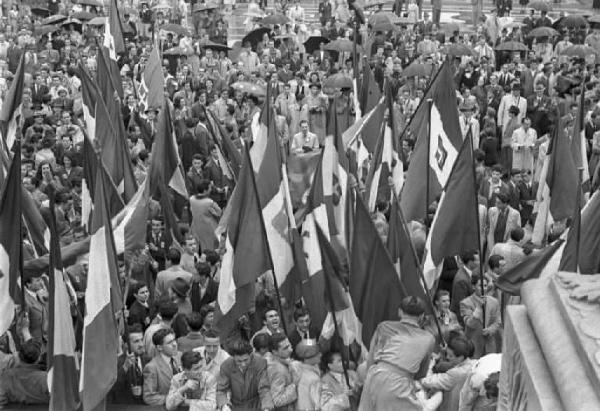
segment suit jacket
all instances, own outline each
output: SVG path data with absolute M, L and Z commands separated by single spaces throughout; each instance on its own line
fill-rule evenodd
M 508 213 L 505 231 L 503 239 L 505 243 L 510 236 L 511 230 L 521 227 L 521 217 L 518 211 L 508 205 Z M 496 207 L 490 207 L 488 214 L 488 229 L 487 238 L 488 250 L 492 249 L 495 243 L 494 238 L 494 234 L 499 214 L 499 209 Z
M 143 401 L 148 405 L 159 406 L 165 404 L 167 394 L 168 394 L 173 375 L 173 371 L 170 364 L 166 362 L 162 355 L 157 354 L 151 361 L 147 363 L 143 370 Z M 179 358 L 174 358 L 179 367 Z
M 219 284 L 212 279 L 209 279 L 207 285 L 206 290 L 204 296 L 200 297 L 200 289 L 199 284 L 196 280 L 192 282 L 191 291 L 191 302 L 193 311 L 199 312 L 202 306 L 209 304 L 216 300 L 217 297 Z
M 24 295 L 30 324 L 29 328 L 32 337 L 45 343 L 47 342 L 48 320 L 48 304 L 42 302 L 37 298 L 25 291 Z
M 538 183 L 531 183 L 529 188 L 524 182 L 520 182 L 518 186 L 519 192 L 520 211 L 521 217 L 521 223 L 524 224 L 529 220 L 532 214 L 533 210 L 533 204 L 528 204 L 528 202 L 537 200 L 536 199 L 538 188 Z
M 484 178 L 481 182 L 479 190 L 479 195 L 480 195 L 486 198 L 488 203 L 488 207 L 491 207 L 495 205 L 495 200 L 499 191 L 503 193 L 508 194 L 508 188 L 505 182 L 501 182 L 498 192 L 493 191 L 492 190 L 490 180 L 489 178 Z
M 451 300 L 451 304 L 450 308 L 457 316 L 460 323 L 463 324 L 462 319 L 460 315 L 460 302 L 467 297 L 473 293 L 473 287 L 471 283 L 471 277 L 463 266 L 457 272 L 454 278 L 452 286 Z
M 128 321 L 129 325 L 137 323 L 141 324 L 144 330 L 150 323 L 150 317 L 151 311 L 149 307 L 144 306 L 136 300 L 132 304 L 129 309 L 129 314 Z
M 520 210 L 520 192 L 519 187 L 511 182 L 510 181 L 507 185 L 508 189 L 509 203 L 510 206 L 516 210 Z
M 146 244 L 153 244 L 159 249 L 155 250 L 150 250 L 150 254 L 153 258 L 159 265 L 159 270 L 164 270 L 165 266 L 166 254 L 169 249 L 171 242 L 169 237 L 163 230 L 159 235 L 157 240 L 154 239 L 151 229 L 148 229 L 146 237 Z
M 522 92 L 523 96 L 527 98 L 534 93 L 534 77 L 532 71 L 528 68 L 520 72 L 520 83 L 522 88 Z
M 143 404 L 142 398 L 134 396 L 131 390 L 132 386 L 143 386 L 143 369 L 150 360 L 150 357 L 144 355 L 140 358 L 142 367 L 139 369 L 137 365 L 127 371 L 122 368 L 125 361 L 126 355 L 122 354 L 117 359 L 117 380 L 109 393 L 108 397 L 109 403 L 118 404 Z
M 31 95 L 32 101 L 35 105 L 35 103 L 41 104 L 42 103 L 42 99 L 45 95 L 49 93 L 49 87 L 46 85 L 40 85 L 34 84 L 31 88 Z
M 478 358 L 487 353 L 496 353 L 499 347 L 498 340 L 501 323 L 500 305 L 496 298 L 489 296 L 485 296 L 485 324 L 482 323 L 482 318 L 473 317 L 472 315 L 476 307 L 481 307 L 482 303 L 478 297 L 471 295 L 460 302 L 460 309 L 461 315 L 465 324 L 465 332 L 467 337 L 473 342 L 475 350 L 473 358 Z M 483 328 L 488 328 L 492 333 L 485 337 L 481 332 Z

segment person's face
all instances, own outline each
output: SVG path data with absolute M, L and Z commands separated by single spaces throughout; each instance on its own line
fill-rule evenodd
M 205 338 L 205 352 L 208 357 L 212 359 L 214 359 L 216 356 L 219 350 L 220 344 L 220 339 L 218 338 Z
M 135 354 L 136 356 L 140 356 L 144 354 L 144 350 L 143 335 L 142 333 L 133 333 L 129 335 L 129 345 L 131 353 Z
M 521 174 L 516 174 L 512 176 L 513 181 L 516 185 L 517 184 L 521 182 Z
M 492 171 L 491 175 L 492 181 L 497 182 L 501 177 L 501 173 L 497 171 Z
M 340 354 L 334 354 L 331 359 L 331 361 L 328 365 L 329 370 L 333 372 L 340 373 L 344 371 L 343 367 L 342 358 Z
M 23 185 L 27 191 L 32 192 L 35 190 L 35 186 L 32 184 L 31 179 L 32 178 L 27 177 L 23 179 Z M 26 174 L 26 169 L 25 172 Z M 23 175 L 23 172 L 22 173 Z
M 523 122 L 523 128 L 526 132 L 529 128 L 531 123 L 530 122 L 528 119 L 525 119 Z
M 530 174 L 526 173 L 522 173 L 521 176 L 522 181 L 527 184 L 528 183 L 530 182 L 531 178 Z
M 192 164 L 193 168 L 197 170 L 201 170 L 203 163 L 201 159 L 194 159 L 192 162 Z
M 185 243 L 185 249 L 188 254 L 194 254 L 197 250 L 197 243 L 194 237 L 190 239 L 187 239 Z
M 233 356 L 235 364 L 241 371 L 245 371 L 248 367 L 250 363 L 251 358 L 250 354 L 245 354 L 241 355 L 235 355 Z
M 300 331 L 304 332 L 308 331 L 310 324 L 310 315 L 304 315 L 306 316 L 299 317 L 296 322 L 297 326 Z
M 68 113 L 63 113 L 62 118 L 63 124 L 68 125 L 70 124 L 71 120 L 71 115 Z
M 284 359 L 290 358 L 293 350 L 291 344 L 287 338 L 286 339 L 280 342 L 277 350 L 272 353 L 278 357 Z
M 450 347 L 447 347 L 446 352 L 446 357 L 448 361 L 453 361 L 457 359 L 458 358 L 454 352 Z
M 436 300 L 436 305 L 439 310 L 444 312 L 449 310 L 450 304 L 450 299 L 449 295 L 443 295 Z
M 499 210 L 503 210 L 506 209 L 507 205 L 507 204 L 503 202 L 499 199 L 496 199 L 495 205 Z
M 208 312 L 204 319 L 203 326 L 206 329 L 211 329 L 213 328 L 214 318 L 214 312 L 210 311 L 211 312 Z
M 169 357 L 175 357 L 177 354 L 177 343 L 176 339 L 175 334 L 168 334 L 163 341 L 163 344 L 157 347 L 158 351 Z
M 49 164 L 43 164 L 41 168 L 42 172 L 42 174 L 47 175 L 47 174 L 51 174 L 51 169 Z
M 265 324 L 268 328 L 272 330 L 276 330 L 279 329 L 280 324 L 280 320 L 279 313 L 275 310 L 269 310 L 265 315 Z
M 69 157 L 65 156 L 63 160 L 64 164 L 64 165 L 66 168 L 70 168 L 72 165 L 71 159 Z
M 482 287 L 481 282 L 482 280 L 481 279 L 477 281 L 477 282 L 474 290 L 476 295 L 481 297 L 483 295 L 482 292 Z M 483 279 L 483 287 L 484 291 L 487 290 L 488 286 L 488 282 L 487 279 Z
M 147 286 L 143 286 L 145 287 L 140 288 L 136 294 L 135 295 L 136 299 L 141 303 L 146 303 L 149 297 L 149 291 Z
M 307 122 L 302 122 L 300 126 L 301 132 L 306 135 L 308 132 L 309 127 Z
M 44 285 L 43 281 L 41 277 L 36 277 L 31 280 L 27 286 L 28 289 L 33 292 L 37 292 L 38 291 L 44 287 Z
M 153 220 L 151 223 L 151 228 L 153 233 L 157 234 L 160 233 L 160 232 L 162 228 L 162 222 L 160 221 Z

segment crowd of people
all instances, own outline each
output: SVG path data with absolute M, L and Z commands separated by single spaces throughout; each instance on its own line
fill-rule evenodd
M 554 23 L 545 11 L 527 13 L 522 23 L 506 19 L 504 2 L 485 16 L 477 12 L 471 28 L 440 24 L 441 2 L 433 2 L 433 16 L 422 10 L 423 2 L 393 3 L 397 21 L 379 5 L 363 10 L 345 2 L 320 1 L 318 21 L 311 23 L 299 1 L 255 4 L 139 1 L 120 5 L 126 52 L 117 57 L 124 91 L 121 107 L 129 153 L 138 185 L 147 178 L 160 107 L 146 107 L 138 89 L 153 48 L 159 46 L 166 93 L 173 107 L 173 124 L 190 199 L 176 207 L 184 244 L 175 244 L 158 201 L 151 200 L 145 248 L 120 261 L 128 279 L 122 353 L 117 360 L 118 375 L 107 402 L 196 410 L 478 410 L 495 410 L 502 348 L 503 309 L 514 300 L 494 286 L 500 275 L 520 263 L 533 249 L 531 237 L 536 215 L 535 206 L 542 170 L 554 128 L 560 126 L 572 137 L 577 126 L 584 133 L 590 182 L 594 190 L 600 183 L 600 64 L 600 29 Z M 479 216 L 485 252 L 469 251 L 447 260 L 433 297 L 434 313 L 428 316 L 427 302 L 414 296 L 403 299 L 397 320 L 381 322 L 365 352 L 351 356 L 337 340 L 325 339 L 302 302 L 279 301 L 268 279 L 257 281 L 255 312 L 241 318 L 235 334 L 224 337 L 218 330 L 215 314 L 224 246 L 215 233 L 235 185 L 223 166 L 211 121 L 215 118 L 238 150 L 252 144 L 255 125 L 269 86 L 276 115 L 276 132 L 284 160 L 321 151 L 325 143 L 329 113 L 334 113 L 341 133 L 350 127 L 363 107 L 351 83 L 356 74 L 371 70 L 380 93 L 390 86 L 398 129 L 402 132 L 419 106 L 431 78 L 447 57 L 453 70 L 461 133 L 473 138 L 479 194 Z M 62 247 L 81 241 L 88 236 L 82 224 L 83 139 L 87 129 L 81 91 L 81 69 L 95 75 L 102 28 L 90 21 L 104 9 L 100 3 L 50 0 L 47 4 L 3 3 L 0 33 L 0 95 L 4 101 L 22 55 L 26 64 L 20 132 L 23 185 L 40 210 L 49 206 L 49 191 L 56 192 L 55 213 Z M 10 331 L 0 337 L 0 408 L 14 404 L 47 404 L 48 278 L 24 273 L 24 304 Z M 84 255 L 65 269 L 74 292 L 73 317 L 80 349 L 88 264 Z M 233 46 L 228 39 L 234 11 L 245 8 L 246 33 L 260 32 Z M 372 217 L 383 236 L 387 231 L 390 203 L 379 201 Z M 412 238 L 419 255 L 423 253 L 427 221 L 419 221 Z M 407 136 L 402 142 L 404 168 L 408 169 L 417 136 Z M 352 48 L 327 48 L 333 42 L 359 42 L 359 58 L 354 61 Z M 266 25 L 261 22 L 269 14 L 287 16 L 278 24 Z M 27 237 L 23 238 L 25 259 L 34 258 L 34 248 Z M 424 72 L 406 77 L 403 71 L 422 63 Z M 331 79 L 348 78 L 343 87 L 331 86 Z M 509 42 L 523 45 L 512 49 L 497 47 Z M 557 223 L 552 235 L 560 235 L 562 221 Z M 395 26 L 378 25 L 385 16 Z M 357 175 L 357 187 L 364 187 L 366 180 Z M 545 35 L 529 35 L 546 26 Z M 577 45 L 582 52 L 565 53 Z

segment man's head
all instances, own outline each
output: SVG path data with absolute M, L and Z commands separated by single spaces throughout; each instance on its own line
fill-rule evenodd
M 276 333 L 271 335 L 269 339 L 269 349 L 272 354 L 277 357 L 283 359 L 289 359 L 292 353 L 292 348 L 291 344 L 286 336 L 282 333 Z
M 189 236 L 186 236 L 184 249 L 187 254 L 192 255 L 198 252 L 198 245 L 196 239 L 191 235 L 187 235 Z
M 176 304 L 171 301 L 162 301 L 159 305 L 158 311 L 161 319 L 163 323 L 170 325 L 173 319 L 178 312 L 178 308 Z
M 170 264 L 170 266 L 175 266 L 180 264 L 181 256 L 181 255 L 180 251 L 175 248 L 170 248 L 167 253 L 167 259 Z
M 168 357 L 175 357 L 177 354 L 177 343 L 175 334 L 172 329 L 159 329 L 152 337 L 152 341 L 156 348 L 157 352 L 158 352 Z
M 491 271 L 497 274 L 499 274 L 503 272 L 503 268 L 505 267 L 506 263 L 504 257 L 500 255 L 496 254 L 492 255 L 488 258 L 488 265 Z
M 445 312 L 449 310 L 450 304 L 450 293 L 446 290 L 441 289 L 436 292 L 435 297 L 435 301 L 436 308 L 440 311 Z
M 465 337 L 461 335 L 457 335 L 450 339 L 446 352 L 447 354 L 447 358 L 449 361 L 456 360 L 461 363 L 463 360 L 472 356 L 474 352 L 474 348 L 473 344 L 470 340 Z
M 219 350 L 220 346 L 220 339 L 218 334 L 212 330 L 208 330 L 204 335 L 204 344 L 206 356 L 211 359 L 215 358 Z
M 186 315 L 186 321 L 191 332 L 198 332 L 202 329 L 203 319 L 202 315 L 198 312 L 194 311 Z
M 524 168 L 521 172 L 521 178 L 523 182 L 527 184 L 528 183 L 531 181 L 531 170 L 525 169 Z
M 158 234 L 162 231 L 163 227 L 163 222 L 161 218 L 157 217 L 155 218 L 153 218 L 151 222 L 151 229 L 153 234 Z
M 473 274 L 471 277 L 471 283 L 473 287 L 475 295 L 479 296 L 479 297 L 483 296 L 483 293 L 488 289 L 489 283 L 486 277 L 482 276 L 478 273 L 477 274 Z M 481 283 L 483 280 L 483 288 Z
M 515 241 L 515 242 L 519 243 L 523 240 L 524 236 L 524 232 L 523 228 L 519 227 L 516 227 L 510 231 L 510 236 L 511 240 Z
M 128 327 L 128 340 L 129 352 L 137 356 L 143 355 L 145 351 L 143 340 L 144 333 L 141 324 L 133 324 Z
M 26 273 L 23 278 L 25 286 L 28 290 L 35 293 L 36 292 L 44 288 L 44 284 L 43 280 L 41 276 L 35 276 Z
M 41 356 L 42 350 L 42 344 L 39 340 L 35 339 L 30 339 L 22 344 L 21 348 L 19 352 L 19 357 L 24 363 L 29 364 L 37 364 Z
M 520 183 L 521 181 L 521 170 L 516 168 L 511 170 L 511 181 L 516 184 Z
M 321 360 L 321 353 L 318 345 L 316 340 L 309 340 L 303 339 L 297 344 L 295 351 L 297 357 L 303 361 L 303 363 L 310 365 L 318 365 Z
M 297 327 L 300 331 L 305 333 L 309 330 L 311 319 L 310 314 L 306 308 L 297 308 L 294 312 L 293 316 Z
M 247 369 L 250 364 L 252 356 L 253 349 L 249 342 L 245 340 L 241 339 L 237 339 L 229 345 L 229 351 L 237 367 L 243 372 Z
M 402 299 L 400 307 L 400 318 L 412 318 L 417 320 L 421 319 L 425 312 L 425 304 L 421 298 L 413 296 L 409 296 Z
M 505 210 L 507 208 L 509 204 L 509 200 L 508 196 L 504 193 L 503 194 L 502 192 L 497 194 L 496 198 L 496 202 L 495 206 L 501 211 Z
M 264 314 L 263 319 L 263 325 L 265 325 L 271 332 L 275 332 L 279 330 L 280 324 L 280 319 L 279 312 L 275 309 L 267 309 Z
M 491 178 L 494 183 L 498 183 L 502 177 L 503 171 L 502 167 L 500 165 L 496 165 L 492 167 L 491 174 Z
M 528 117 L 524 117 L 522 121 L 522 126 L 525 131 L 528 131 L 531 125 L 531 121 Z
M 462 262 L 469 270 L 473 270 L 479 267 L 480 260 L 479 259 L 479 253 L 476 251 L 468 251 L 463 253 L 460 257 Z
M 150 295 L 149 290 L 147 286 L 144 282 L 138 282 L 132 286 L 132 292 L 137 301 L 143 304 L 146 304 Z
M 308 121 L 304 120 L 301 120 L 299 125 L 300 127 L 301 132 L 305 135 L 307 135 L 309 130 Z
M 199 364 L 202 359 L 202 357 L 200 353 L 195 351 L 187 351 L 182 354 L 181 359 L 181 364 L 183 369 L 187 371 L 189 371 L 193 369 L 195 365 Z

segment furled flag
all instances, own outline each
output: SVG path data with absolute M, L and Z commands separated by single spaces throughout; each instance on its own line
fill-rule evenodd
M 401 150 L 397 137 L 400 134 L 396 132 L 395 127 L 393 104 L 393 99 L 391 93 L 391 89 L 388 84 L 386 87 L 386 100 L 388 108 L 387 116 L 381 126 L 381 132 L 380 132 L 366 184 L 368 191 L 368 207 L 370 211 L 374 211 L 378 201 L 390 202 L 392 195 L 399 196 L 404 182 L 404 175 L 403 164 L 400 156 Z M 390 177 L 393 184 L 393 193 L 390 185 Z
M 116 61 L 117 57 L 117 54 L 125 52 L 125 45 L 123 35 L 123 30 L 120 15 L 118 8 L 118 4 L 116 0 L 110 0 L 109 9 L 109 13 L 105 28 L 103 45 L 110 51 L 110 58 Z
M 116 96 L 121 99 L 123 98 L 123 92 L 121 76 L 117 62 L 117 61 L 110 57 L 110 51 L 104 47 L 98 47 L 97 52 L 97 67 L 95 80 L 97 80 L 98 86 L 102 93 L 101 96 L 104 100 L 105 104 L 109 105 L 111 100 Z
M 362 341 L 369 343 L 378 324 L 382 321 L 397 319 L 401 300 L 408 295 L 400 281 L 393 263 L 379 235 L 363 200 L 359 197 L 356 202 L 356 209 L 354 229 L 354 238 L 350 255 L 350 292 L 356 313 L 362 324 Z
M 218 328 L 224 336 L 234 327 L 240 317 L 248 313 L 254 305 L 255 289 L 256 280 L 262 275 L 272 269 L 267 240 L 261 216 L 261 209 L 252 166 L 249 154 L 246 154 L 238 182 L 229 201 L 231 205 L 226 229 L 225 252 L 222 258 L 217 303 L 217 316 Z
M 16 139 L 17 129 L 21 126 L 22 120 L 22 99 L 24 84 L 25 72 L 25 53 L 23 53 L 9 89 L 3 101 L 2 108 L 0 112 L 0 129 L 6 149 L 11 149 Z
M 447 183 L 453 164 L 456 159 L 463 140 L 458 118 L 458 113 L 454 83 L 449 63 L 445 61 L 429 87 L 405 131 L 416 140 L 401 197 L 401 205 L 406 221 L 420 220 L 424 222 L 428 206 L 435 200 Z M 429 184 L 423 181 L 428 176 Z M 431 106 L 427 100 L 431 99 Z
M 435 286 L 441 272 L 444 258 L 454 256 L 464 252 L 479 249 L 479 223 L 475 175 L 473 161 L 472 135 L 468 134 L 459 152 L 444 189 L 426 241 L 423 271 L 427 288 L 431 291 Z
M 242 163 L 242 156 L 235 146 L 228 133 L 224 129 L 222 125 L 212 110 L 206 110 L 207 124 L 206 122 L 207 128 L 212 135 L 215 142 L 219 148 L 219 163 L 224 174 L 234 181 L 238 178 Z M 232 177 L 228 176 L 232 173 Z
M 349 346 L 354 343 L 364 348 L 360 351 L 365 354 L 366 350 L 362 342 L 362 331 L 360 322 L 356 314 L 347 284 L 348 272 L 348 266 L 342 262 L 319 225 L 316 228 L 317 241 L 319 245 L 325 286 L 320 290 L 321 296 L 325 303 L 327 310 L 327 315 L 321 329 L 321 336 L 326 339 L 331 339 L 336 331 L 345 346 Z
M 290 194 L 287 184 L 283 177 L 280 145 L 276 130 L 274 111 L 269 97 L 271 90 L 267 90 L 267 96 L 260 115 L 258 132 L 254 136 L 254 143 L 249 152 L 255 174 L 255 179 L 267 237 L 272 259 L 275 278 L 278 284 L 282 289 L 289 288 L 284 286 L 288 276 L 294 265 L 293 251 L 291 243 L 292 237 L 291 228 L 294 223 L 292 211 L 288 204 Z
M 55 194 L 53 187 L 51 189 L 47 223 L 50 229 L 51 235 L 49 266 L 49 320 L 48 333 L 49 337 L 48 346 L 48 386 L 50 394 L 50 411 L 75 410 L 79 408 L 78 375 L 78 366 L 75 352 L 76 340 L 70 308 L 70 296 L 65 279 L 58 233 L 56 227 L 55 205 L 54 198 Z
M 546 158 L 543 165 L 537 194 L 536 205 L 538 214 L 536 218 L 532 235 L 532 243 L 541 245 L 547 233 L 547 228 L 555 221 L 559 221 L 572 216 L 575 209 L 576 192 L 578 188 L 578 176 L 571 152 L 571 147 L 569 139 L 565 134 L 564 126 L 560 118 L 555 127 L 549 149 L 549 153 Z
M 21 164 L 20 147 L 16 147 L 18 154 L 14 156 L 0 195 L 0 314 L 0 335 L 4 334 L 10 326 L 14 317 L 15 307 L 21 300 L 21 290 L 18 283 L 19 279 L 20 266 L 22 261 L 22 244 L 20 240 L 21 232 Z
M 574 123 L 573 130 L 573 134 L 571 137 L 571 151 L 576 169 L 582 169 L 582 189 L 584 193 L 590 192 L 591 186 L 591 182 L 589 166 L 587 159 L 587 154 L 586 150 L 587 144 L 587 140 L 585 136 L 585 84 L 582 84 L 577 116 Z
M 394 197 L 390 209 L 389 228 L 386 246 L 404 289 L 406 290 L 406 295 L 418 297 L 427 302 L 429 298 L 425 290 L 420 273 L 420 262 L 415 250 L 413 248 L 412 240 L 407 226 L 404 220 L 398 199 Z M 428 303 L 427 307 L 429 310 L 430 306 Z
M 104 409 L 105 398 L 116 380 L 117 374 L 117 358 L 119 346 L 119 339 L 115 314 L 119 309 L 115 293 L 118 283 L 118 266 L 110 217 L 108 211 L 106 180 L 98 170 L 95 191 L 95 203 L 90 243 L 89 268 L 85 297 L 86 311 L 84 320 L 83 341 L 83 347 L 79 388 L 82 403 L 83 411 Z
M 150 108 L 160 108 L 162 105 L 164 97 L 164 76 L 159 54 L 159 48 L 155 45 L 152 50 L 145 65 L 138 88 L 138 94 L 140 105 L 140 111 L 144 112 Z
M 100 98 L 97 87 L 93 82 L 88 74 L 84 65 L 80 62 L 78 66 L 78 72 L 81 83 L 81 97 L 83 117 L 86 127 L 86 131 L 89 139 L 93 141 L 96 137 L 96 108 L 97 100 Z
M 382 97 L 382 93 L 380 89 L 380 85 L 376 82 L 373 72 L 368 62 L 365 59 L 363 66 L 363 74 L 360 93 L 360 108 L 362 113 L 369 113 L 378 103 Z M 374 112 L 377 114 L 381 114 L 381 117 L 377 118 L 375 122 L 369 123 L 365 126 L 366 129 L 362 136 L 362 139 L 367 149 L 370 153 L 374 153 L 377 142 L 377 138 L 379 134 L 380 125 L 383 120 L 383 112 Z
M 567 234 L 567 238 L 560 261 L 559 270 L 562 271 L 579 272 L 578 264 L 579 254 L 581 247 L 580 243 L 581 239 L 581 220 L 582 198 L 582 180 L 579 185 L 579 190 L 577 190 L 575 207 L 570 226 Z M 574 134 L 573 139 L 577 136 Z

